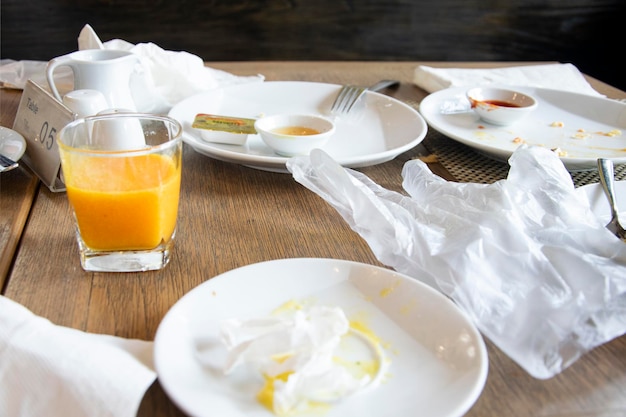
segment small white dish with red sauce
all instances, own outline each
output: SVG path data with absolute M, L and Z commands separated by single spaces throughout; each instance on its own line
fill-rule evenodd
M 472 109 L 485 121 L 491 124 L 498 125 L 508 125 L 521 120 L 537 108 L 537 100 L 533 97 L 524 93 L 510 89 L 491 87 L 475 87 L 468 90 L 466 94 Z

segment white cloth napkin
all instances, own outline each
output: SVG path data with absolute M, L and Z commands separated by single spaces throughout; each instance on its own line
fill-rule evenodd
M 563 64 L 547 64 L 486 69 L 450 68 L 436 68 L 428 66 L 418 66 L 414 72 L 414 84 L 430 93 L 451 87 L 470 86 L 497 84 L 553 89 L 580 93 L 595 96 L 603 96 L 591 87 L 583 75 L 573 64 L 567 63 Z
M 103 43 L 90 25 L 85 25 L 78 36 L 78 49 L 106 49 L 130 51 L 138 55 L 142 64 L 131 78 L 130 89 L 138 111 L 152 113 L 166 113 L 176 104 L 182 100 L 198 93 L 230 85 L 264 81 L 264 76 L 260 74 L 249 76 L 237 76 L 227 72 L 206 66 L 200 57 L 184 51 L 171 51 L 165 50 L 153 43 L 133 44 L 117 38 Z M 36 61 L 4 61 L 0 69 L 0 87 L 24 89 L 27 80 L 31 79 L 44 88 L 49 89 L 45 74 L 46 62 Z M 60 67 L 54 74 L 58 89 L 61 95 L 71 91 L 73 80 L 71 69 L 64 67 Z
M 309 156 L 292 158 L 286 163 L 294 179 L 322 197 L 338 211 L 350 226 L 366 240 L 380 262 L 430 285 L 450 297 L 473 321 L 485 336 L 534 377 L 544 379 L 555 375 L 572 364 L 584 353 L 626 332 L 626 245 L 604 227 L 591 211 L 588 200 L 576 192 L 570 175 L 556 154 L 546 148 L 521 145 L 508 160 L 511 166 L 507 179 L 490 184 L 459 183 L 447 181 L 433 174 L 424 162 L 417 160 L 406 162 L 402 174 L 407 195 L 384 189 L 360 172 L 343 168 L 321 150 L 314 150 Z
M 145 393 L 157 376 L 153 368 L 153 342 L 125 339 L 113 336 L 92 334 L 54 324 L 46 319 L 34 314 L 23 306 L 5 297 L 0 295 L 0 416 L 25 417 L 134 417 Z

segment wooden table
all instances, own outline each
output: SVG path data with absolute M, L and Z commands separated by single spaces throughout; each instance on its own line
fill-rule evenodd
M 131 274 L 89 273 L 81 269 L 70 210 L 65 193 L 51 193 L 25 166 L 0 176 L 0 286 L 2 294 L 57 324 L 90 332 L 152 340 L 163 316 L 184 294 L 212 277 L 237 267 L 268 260 L 297 257 L 339 258 L 381 266 L 363 239 L 349 227 L 335 210 L 322 199 L 294 181 L 290 174 L 271 173 L 211 159 L 185 145 L 183 176 L 176 246 L 171 263 L 162 271 Z M 586 355 L 556 377 L 544 381 L 532 378 L 490 342 L 486 340 L 490 359 L 489 375 L 483 393 L 466 416 L 551 416 L 626 416 L 626 336 L 603 345 Z M 381 79 L 396 79 L 403 82 L 393 97 L 413 103 L 421 101 L 427 93 L 412 84 L 413 69 L 419 64 L 459 67 L 487 67 L 499 65 L 492 63 L 381 62 L 217 62 L 208 65 L 240 75 L 264 74 L 267 80 L 298 80 L 369 85 Z M 430 131 L 423 144 L 384 164 L 358 169 L 389 190 L 401 191 L 401 169 L 406 161 L 429 153 Z M 148 391 L 140 407 L 139 416 L 183 416 L 156 381 Z M 21 95 L 19 91 L 1 90 L 1 124 L 11 128 Z M 626 93 L 590 78 L 593 87 L 612 98 L 626 98 Z M 441 165 L 434 161 L 430 167 L 444 178 L 457 180 Z

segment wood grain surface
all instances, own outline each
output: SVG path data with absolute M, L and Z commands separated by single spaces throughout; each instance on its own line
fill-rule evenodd
M 186 145 L 184 150 L 182 187 L 176 242 L 171 263 L 161 271 L 121 274 L 84 272 L 80 266 L 70 209 L 65 193 L 54 193 L 39 185 L 32 198 L 23 186 L 30 184 L 29 170 L 23 166 L 0 177 L 3 229 L 5 217 L 13 225 L 19 206 L 27 205 L 26 221 L 10 234 L 17 242 L 13 249 L 2 253 L 0 266 L 9 265 L 1 293 L 57 324 L 91 332 L 152 341 L 163 317 L 176 302 L 193 288 L 217 275 L 237 267 L 279 258 L 308 257 L 346 259 L 381 266 L 365 241 L 322 199 L 293 180 L 292 175 L 261 171 L 203 156 Z M 626 338 L 622 336 L 593 350 L 560 374 L 548 380 L 535 380 L 488 340 L 489 374 L 483 393 L 465 416 L 470 417 L 617 417 L 626 414 Z M 264 74 L 267 80 L 296 80 L 369 85 L 381 79 L 398 79 L 402 86 L 388 93 L 399 99 L 419 103 L 427 94 L 412 84 L 413 69 L 419 64 L 446 66 L 440 62 L 214 62 L 207 65 L 239 75 Z M 428 134 L 424 143 L 383 164 L 358 169 L 382 187 L 401 192 L 401 170 L 407 160 L 429 155 Z M 145 394 L 138 413 L 138 417 L 181 417 L 185 415 L 168 397 L 157 380 Z M 20 92 L 0 89 L 3 125 L 11 126 Z M 612 98 L 626 98 L 626 93 L 591 78 L 594 88 Z M 435 160 L 428 165 L 442 176 L 454 180 Z M 486 63 L 462 63 L 463 67 L 482 67 L 502 64 Z M 0 243 L 4 246 L 7 239 L 3 233 Z

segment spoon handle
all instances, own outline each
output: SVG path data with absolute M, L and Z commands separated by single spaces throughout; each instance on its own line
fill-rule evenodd
M 617 208 L 615 199 L 614 188 L 614 170 L 613 163 L 610 159 L 599 158 L 597 162 L 598 164 L 600 181 L 603 187 L 603 189 L 608 198 L 612 215 L 613 218 L 617 213 Z
M 18 162 L 14 161 L 11 159 L 1 154 L 0 155 L 0 172 L 7 171 L 11 169 L 15 168 L 18 166 Z

